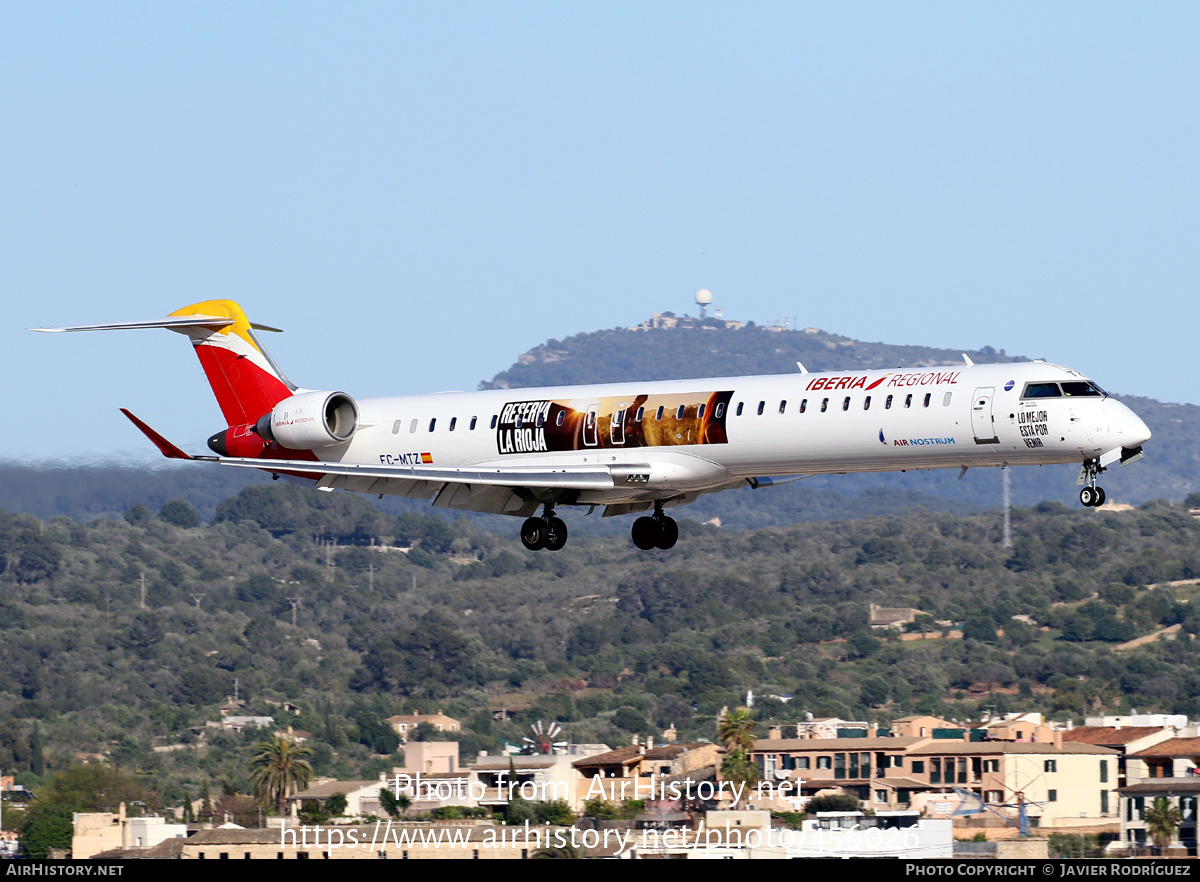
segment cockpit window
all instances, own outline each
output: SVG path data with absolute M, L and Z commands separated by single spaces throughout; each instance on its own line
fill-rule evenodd
M 1062 390 L 1065 397 L 1104 397 L 1103 391 L 1093 384 L 1089 382 L 1064 382 L 1062 385 Z
M 1022 396 L 1023 399 L 1030 398 L 1055 398 L 1062 397 L 1057 383 L 1028 383 Z

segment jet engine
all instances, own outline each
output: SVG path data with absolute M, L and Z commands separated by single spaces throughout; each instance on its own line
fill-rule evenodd
M 359 410 L 353 398 L 344 392 L 318 392 L 301 393 L 280 401 L 272 410 L 256 421 L 254 432 L 267 441 L 274 441 L 286 448 L 301 450 L 326 447 L 348 442 L 358 428 Z

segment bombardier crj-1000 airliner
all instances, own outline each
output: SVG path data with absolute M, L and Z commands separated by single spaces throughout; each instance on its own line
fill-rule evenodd
M 1075 370 L 1038 361 L 978 366 L 965 357 L 962 366 L 810 373 L 801 366 L 796 374 L 467 392 L 354 400 L 347 392 L 302 390 L 289 382 L 255 336 L 255 330 L 277 330 L 249 322 L 237 303 L 215 299 L 185 307 L 162 319 L 43 329 L 49 331 L 167 328 L 190 337 L 228 426 L 207 440 L 215 456 L 189 456 L 128 411 L 122 411 L 167 457 L 258 469 L 313 480 L 316 487 L 431 499 L 436 507 L 521 516 L 525 548 L 559 550 L 567 541 L 567 526 L 555 514 L 556 506 L 604 506 L 604 516 L 653 511 L 632 524 L 632 542 L 641 549 L 671 548 L 679 529 L 663 508 L 692 502 L 701 494 L 746 485 L 758 487 L 815 474 L 960 468 L 1080 463 L 1080 502 L 1097 507 L 1106 498 L 1096 479 L 1112 463 L 1136 461 L 1151 433 L 1139 417 Z

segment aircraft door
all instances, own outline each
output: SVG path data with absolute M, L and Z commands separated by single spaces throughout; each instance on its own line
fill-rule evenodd
M 615 446 L 622 446 L 625 442 L 625 421 L 627 417 L 628 402 L 621 402 L 614 410 L 611 416 L 610 425 L 610 433 L 611 443 Z
M 998 444 L 999 440 L 995 427 L 993 412 L 993 404 L 995 387 L 980 387 L 975 390 L 972 401 L 972 425 L 975 442 L 979 444 Z
M 583 429 L 583 442 L 586 447 L 595 447 L 598 443 L 598 404 L 593 404 L 588 407 L 585 413 Z

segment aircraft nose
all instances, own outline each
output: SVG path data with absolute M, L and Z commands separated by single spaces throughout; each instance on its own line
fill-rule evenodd
M 1140 446 L 1150 439 L 1152 434 L 1142 419 L 1132 411 L 1122 405 L 1125 411 L 1119 425 L 1119 436 L 1122 447 L 1132 450 Z

